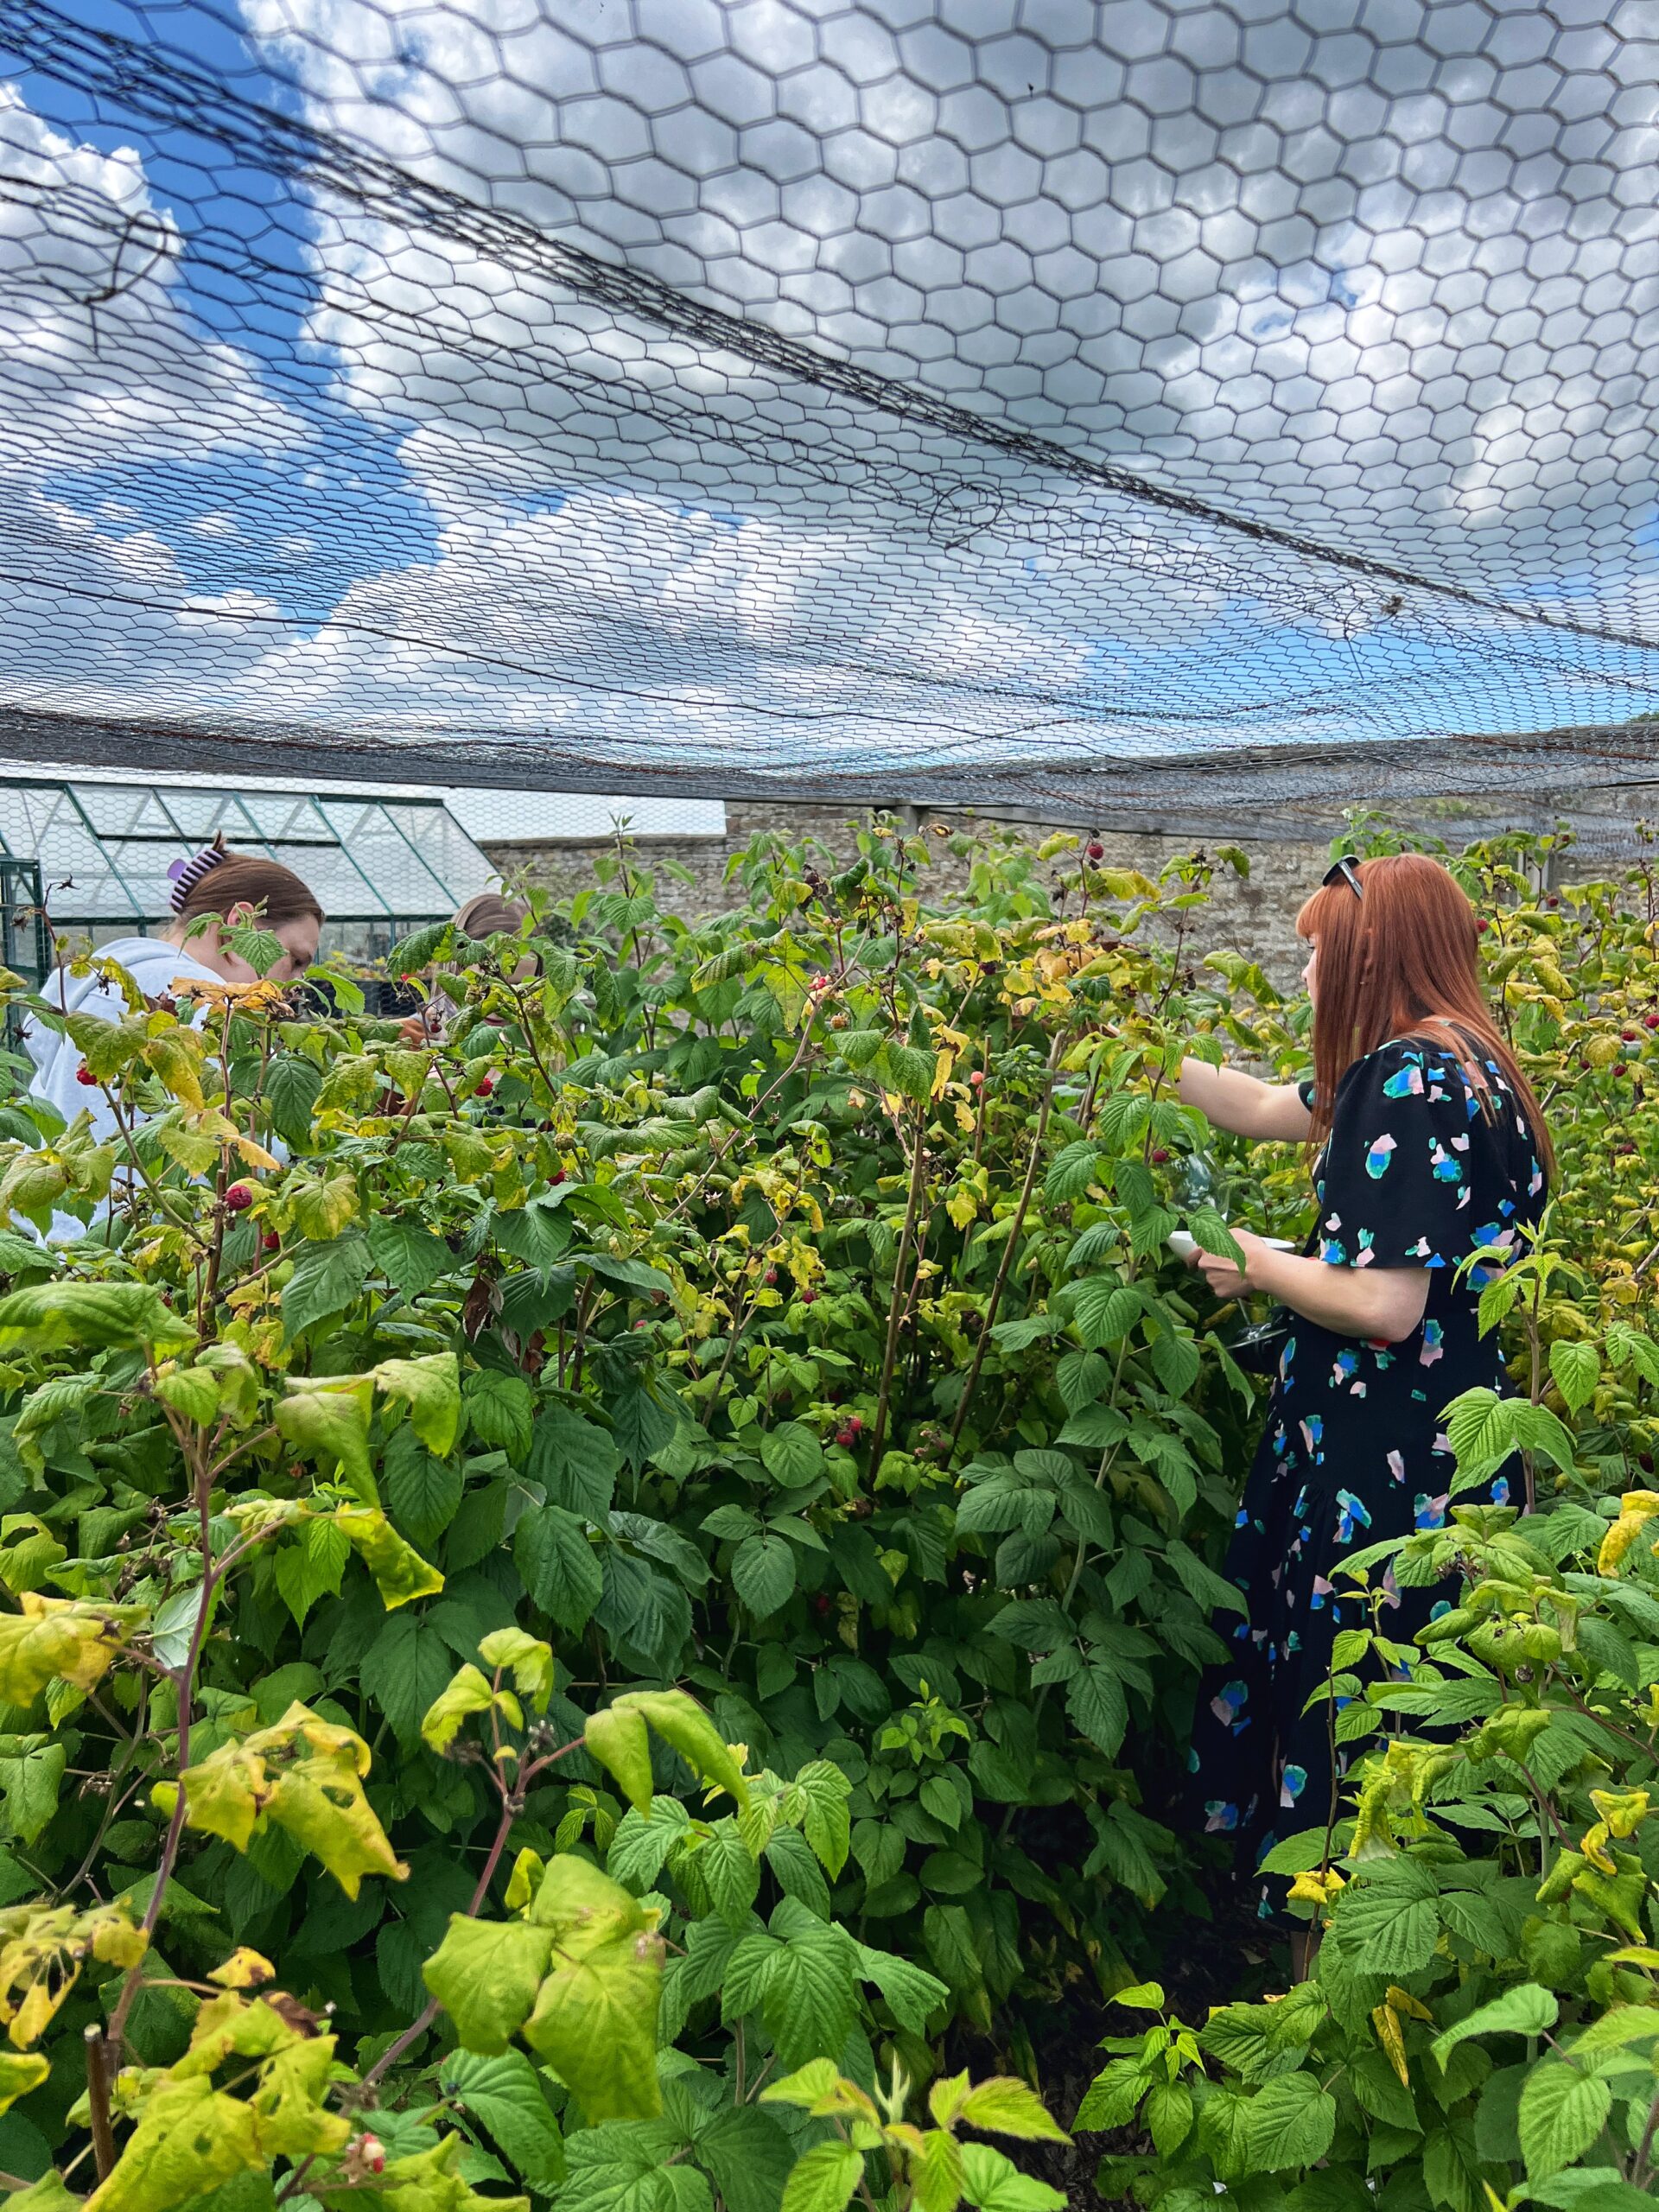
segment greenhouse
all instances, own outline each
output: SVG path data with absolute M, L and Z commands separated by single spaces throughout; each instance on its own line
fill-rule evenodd
M 0 39 L 0 2190 L 23 2212 L 1634 2212 L 1659 2199 L 1659 75 L 1652 5 L 1443 0 L 10 0 Z
M 303 875 L 323 905 L 334 943 L 357 960 L 383 959 L 393 943 L 425 924 L 443 920 L 493 880 L 489 862 L 439 800 L 175 786 L 0 775 L 0 847 L 9 863 L 9 909 L 17 911 L 16 951 L 28 971 L 42 957 L 24 912 L 41 907 L 59 936 L 92 941 L 146 933 L 169 916 L 169 866 L 222 835 L 233 848 L 284 861 Z

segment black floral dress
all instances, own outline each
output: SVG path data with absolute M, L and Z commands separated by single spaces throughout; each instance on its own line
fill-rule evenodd
M 1427 1307 L 1420 1328 L 1399 1344 L 1360 1341 L 1294 1317 L 1224 1571 L 1245 1596 L 1248 1615 L 1215 1618 L 1230 1655 L 1201 1686 L 1190 1766 L 1197 1821 L 1208 1831 L 1234 1834 L 1251 1866 L 1281 1837 L 1324 1824 L 1335 1815 L 1343 1747 L 1332 1753 L 1328 1707 L 1303 1708 L 1327 1679 L 1335 1633 L 1366 1621 L 1366 1608 L 1339 1572 L 1344 1557 L 1381 1540 L 1442 1525 L 1454 1469 L 1441 1409 L 1470 1387 L 1505 1387 L 1498 1343 L 1478 1333 L 1477 1304 L 1491 1268 L 1458 1269 L 1473 1249 L 1513 1246 L 1545 1205 L 1546 1179 L 1529 1122 L 1497 1065 L 1484 1062 L 1484 1099 L 1454 1057 L 1422 1040 L 1394 1041 L 1353 1065 L 1339 1085 L 1330 1138 L 1315 1171 L 1319 1220 L 1306 1251 L 1335 1267 L 1421 1268 L 1430 1271 Z M 1385 1630 L 1404 1642 L 1450 1600 L 1433 1589 L 1397 1588 L 1386 1575 Z M 1510 1475 L 1502 1472 L 1468 1500 L 1508 1503 Z

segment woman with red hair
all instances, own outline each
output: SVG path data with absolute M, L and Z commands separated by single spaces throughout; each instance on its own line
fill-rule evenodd
M 1313 1172 L 1319 1219 L 1301 1255 L 1235 1230 L 1245 1265 L 1198 1254 L 1194 1262 L 1222 1299 L 1260 1290 L 1288 1308 L 1292 1323 L 1224 1571 L 1245 1596 L 1246 1619 L 1218 1618 L 1230 1655 L 1201 1688 L 1192 1764 L 1207 1829 L 1234 1834 L 1257 1862 L 1276 1838 L 1334 1821 L 1344 1756 L 1322 1689 L 1338 1631 L 1368 1622 L 1367 1602 L 1342 1574 L 1343 1560 L 1369 1544 L 1443 1522 L 1454 1475 L 1442 1409 L 1468 1388 L 1505 1386 L 1499 1344 L 1478 1327 L 1479 1293 L 1542 1212 L 1554 1160 L 1538 1102 L 1488 1007 L 1478 971 L 1478 922 L 1468 898 L 1443 865 L 1413 854 L 1337 863 L 1297 917 L 1313 1016 L 1313 1080 L 1284 1087 L 1187 1058 L 1179 1093 L 1217 1127 L 1255 1139 L 1300 1140 L 1319 1147 Z M 1447 1600 L 1443 1591 L 1395 1587 L 1389 1579 L 1382 1629 L 1403 1643 Z M 1512 1475 L 1504 1471 L 1469 1500 L 1509 1503 Z

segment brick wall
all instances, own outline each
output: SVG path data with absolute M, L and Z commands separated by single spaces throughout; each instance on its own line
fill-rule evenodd
M 1250 855 L 1251 873 L 1242 881 L 1225 870 L 1217 876 L 1215 906 L 1208 924 L 1209 949 L 1231 948 L 1260 963 L 1282 988 L 1294 982 L 1305 957 L 1294 936 L 1294 915 L 1327 865 L 1324 842 L 1254 842 L 1241 833 L 1232 839 Z M 728 804 L 724 838 L 640 838 L 635 847 L 643 865 L 671 861 L 693 879 L 685 887 L 659 875 L 658 895 L 693 917 L 721 911 L 736 903 L 741 891 L 724 881 L 727 863 L 762 829 L 818 840 L 842 861 L 851 854 L 855 823 L 848 810 L 833 806 L 772 802 L 763 804 Z M 484 847 L 493 865 L 508 877 L 527 874 L 558 896 L 569 896 L 592 882 L 593 859 L 607 846 L 594 842 L 488 842 Z M 1201 839 L 1111 831 L 1102 836 L 1109 865 L 1135 866 L 1151 874 L 1173 854 L 1191 850 Z M 966 881 L 963 863 L 940 849 L 930 880 L 942 895 Z M 943 810 L 928 809 L 914 817 L 922 822 L 968 820 Z M 1047 833 L 1040 825 L 1016 825 L 1036 843 Z

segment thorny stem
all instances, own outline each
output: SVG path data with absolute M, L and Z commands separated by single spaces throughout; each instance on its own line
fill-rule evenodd
M 1000 1304 L 1014 1259 L 1025 1219 L 1035 1187 L 1052 1100 L 1055 1077 L 1067 1034 L 1063 1027 L 1056 1031 L 1046 1065 L 1046 1079 L 1027 1170 L 976 1342 L 975 1354 L 958 1406 L 941 1467 L 947 1467 L 954 1456 L 976 1390 Z
M 906 1215 L 895 1256 L 892 1294 L 868 1465 L 873 1476 L 879 1471 L 885 1443 L 893 1370 L 906 1301 L 902 1291 L 904 1265 L 914 1232 L 926 1163 L 925 1131 L 928 1103 L 924 1102 L 918 1107 Z

